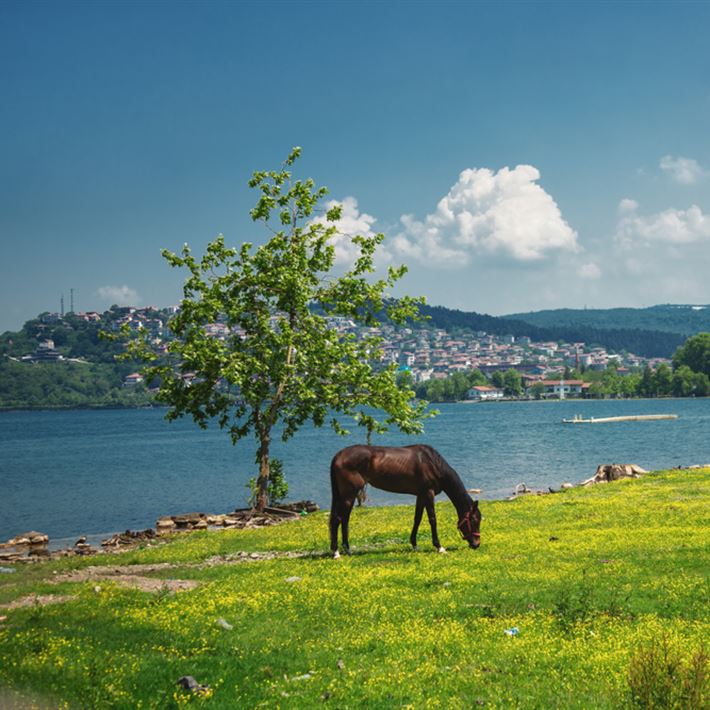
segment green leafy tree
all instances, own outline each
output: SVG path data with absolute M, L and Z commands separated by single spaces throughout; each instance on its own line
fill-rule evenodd
M 453 397 L 456 401 L 460 401 L 466 399 L 469 388 L 470 390 L 469 377 L 464 372 L 458 371 L 453 374 L 450 379 L 453 386 Z
M 598 399 L 602 399 L 608 396 L 608 391 L 601 380 L 598 380 L 591 383 L 588 392 L 589 397 Z
M 688 338 L 686 341 L 675 353 L 672 360 L 674 369 L 676 370 L 684 365 L 688 367 L 694 372 L 703 373 L 710 378 L 710 333 L 704 332 Z
M 234 443 L 252 434 L 256 437 L 256 507 L 261 510 L 267 503 L 272 438 L 277 430 L 286 441 L 309 419 L 317 427 L 329 420 L 336 431 L 344 433 L 337 415 L 357 416 L 365 428 L 381 430 L 392 424 L 407 433 L 421 432 L 426 402 L 414 403 L 412 390 L 396 386 L 396 366 L 375 368 L 382 339 L 340 334 L 328 324 L 327 316 L 345 316 L 366 326 L 378 326 L 376 314 L 383 311 L 397 325 L 417 316 L 420 299 L 387 300 L 388 289 L 406 273 L 406 267 L 389 268 L 386 277 L 374 280 L 374 254 L 384 235 L 348 237 L 359 253 L 352 266 L 337 278 L 332 273 L 340 206 L 332 207 L 316 219 L 318 206 L 328 191 L 317 187 L 312 180 L 293 180 L 289 170 L 301 152 L 295 147 L 280 171 L 255 172 L 248 185 L 261 193 L 250 217 L 270 229 L 272 236 L 259 248 L 244 242 L 239 249 L 227 248 L 221 235 L 209 244 L 202 259 L 196 258 L 186 244 L 181 253 L 162 252 L 170 265 L 188 270 L 180 311 L 168 322 L 175 339 L 170 343 L 168 362 L 157 362 L 146 341 L 136 338 L 130 343 L 128 352 L 153 362 L 145 370 L 146 380 L 160 379 L 159 400 L 170 404 L 169 420 L 188 415 L 203 429 L 212 419 L 228 432 Z M 219 319 L 228 326 L 230 334 L 223 340 L 211 337 L 206 327 Z M 377 421 L 366 407 L 385 412 Z
M 504 374 L 499 371 L 495 371 L 491 377 L 491 383 L 495 388 L 503 389 L 505 385 L 504 378 Z
M 672 392 L 674 396 L 681 397 L 685 397 L 690 396 L 693 392 L 693 380 L 694 372 L 686 365 L 682 365 L 677 368 L 673 374 L 672 383 Z
M 673 374 L 671 368 L 664 363 L 661 363 L 655 371 L 653 376 L 656 394 L 660 396 L 667 396 L 671 394 L 672 390 L 672 378 Z
M 638 391 L 640 396 L 645 397 L 651 397 L 655 395 L 655 384 L 653 371 L 647 364 L 643 371 Z
M 474 368 L 468 372 L 468 385 L 469 389 L 474 386 L 481 385 L 487 385 L 488 381 L 484 374 L 478 368 Z
M 604 391 L 605 396 L 616 397 L 622 394 L 622 382 L 623 378 L 617 373 L 617 368 L 608 366 L 602 373 L 601 381 Z
M 710 395 L 710 378 L 704 373 L 700 372 L 693 374 L 692 382 L 693 386 L 693 396 L 706 396 Z
M 531 386 L 530 391 L 531 393 L 537 401 L 543 398 L 545 391 L 545 386 L 542 382 L 538 381 Z
M 619 394 L 624 397 L 627 398 L 638 396 L 642 378 L 641 373 L 635 372 L 619 378 Z
M 509 396 L 519 396 L 522 392 L 522 379 L 520 374 L 516 369 L 511 368 L 504 373 L 503 378 L 503 383 L 505 394 Z

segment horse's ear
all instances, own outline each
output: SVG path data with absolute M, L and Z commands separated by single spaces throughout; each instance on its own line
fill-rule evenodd
M 473 505 L 473 510 L 478 509 L 478 500 L 474 500 Z

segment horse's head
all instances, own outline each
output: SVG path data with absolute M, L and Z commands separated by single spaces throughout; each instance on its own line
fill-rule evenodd
M 459 519 L 458 526 L 460 532 L 471 548 L 476 549 L 480 546 L 480 525 L 482 517 L 478 505 L 477 499 L 468 511 Z

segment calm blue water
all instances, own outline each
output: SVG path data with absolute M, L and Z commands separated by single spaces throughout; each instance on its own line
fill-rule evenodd
M 0 541 L 29 529 L 41 530 L 54 538 L 150 527 L 160 515 L 194 511 L 224 512 L 246 504 L 248 479 L 255 474 L 253 441 L 249 440 L 233 447 L 225 434 L 217 429 L 201 431 L 188 420 L 166 423 L 162 409 L 132 410 L 0 412 Z M 469 486 L 483 489 L 483 499 L 508 495 L 521 480 L 534 487 L 556 486 L 565 481 L 577 482 L 592 475 L 599 463 L 635 463 L 649 469 L 710 463 L 710 399 L 684 400 L 577 401 L 440 405 L 441 416 L 427 422 L 425 435 L 413 439 L 394 433 L 375 442 L 394 445 L 425 441 L 439 450 Z M 313 499 L 326 509 L 330 505 L 329 464 L 334 453 L 344 446 L 361 441 L 363 436 L 339 437 L 327 429 L 306 428 L 286 445 L 276 442 L 274 454 L 284 460 L 292 499 Z M 570 426 L 561 424 L 561 419 L 578 414 L 589 417 L 658 413 L 678 413 L 677 421 L 637 422 Z M 414 502 L 409 498 L 372 490 L 369 494 L 372 504 Z

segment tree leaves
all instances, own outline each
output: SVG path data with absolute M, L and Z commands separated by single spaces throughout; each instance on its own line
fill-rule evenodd
M 227 248 L 221 235 L 210 243 L 201 259 L 196 259 L 186 244 L 180 255 L 164 250 L 162 254 L 171 267 L 188 269 L 180 311 L 167 324 L 174 335 L 167 360 L 148 368 L 145 377 L 161 377 L 160 399 L 171 405 L 170 418 L 188 415 L 202 428 L 212 419 L 236 441 L 252 433 L 258 440 L 260 506 L 264 505 L 269 473 L 269 447 L 273 428 L 281 423 L 283 439 L 291 438 L 307 420 L 320 427 L 330 418 L 334 430 L 343 431 L 338 415 L 352 416 L 371 433 L 395 426 L 406 432 L 420 432 L 426 404 L 413 402 L 414 392 L 407 386 L 398 386 L 395 367 L 381 367 L 375 362 L 381 341 L 375 337 L 361 339 L 332 329 L 329 316 L 343 316 L 368 326 L 378 326 L 377 314 L 384 311 L 394 323 L 417 317 L 421 299 L 403 297 L 396 303 L 387 298 L 387 292 L 406 272 L 406 267 L 391 267 L 385 277 L 373 280 L 375 251 L 384 238 L 383 234 L 350 237 L 360 252 L 353 265 L 339 278 L 331 273 L 335 257 L 333 243 L 342 209 L 338 206 L 326 210 L 328 225 L 308 220 L 328 191 L 310 179 L 294 181 L 289 170 L 302 152 L 294 147 L 280 171 L 257 171 L 248 183 L 261 194 L 249 215 L 270 229 L 272 237 L 256 249 L 246 241 L 238 249 Z M 130 354 L 149 360 L 150 346 L 137 337 L 129 347 Z M 230 331 L 224 339 L 215 338 L 209 328 L 218 321 Z M 275 213 L 280 229 L 271 229 L 270 220 Z M 383 412 L 378 419 L 370 408 Z

